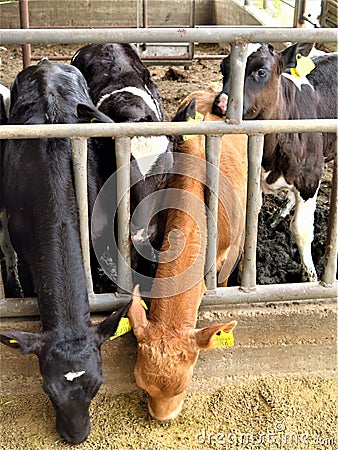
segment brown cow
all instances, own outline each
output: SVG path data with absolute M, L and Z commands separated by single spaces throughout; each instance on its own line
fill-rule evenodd
M 199 330 L 195 329 L 199 305 L 205 290 L 204 275 L 205 255 L 207 239 L 205 205 L 204 201 L 206 192 L 205 179 L 205 137 L 200 135 L 187 140 L 178 140 L 174 171 L 166 192 L 166 197 L 173 195 L 174 203 L 169 203 L 164 239 L 160 254 L 159 263 L 151 294 L 151 306 L 148 320 L 142 306 L 138 287 L 134 289 L 133 302 L 128 313 L 138 344 L 138 357 L 134 372 L 137 384 L 149 393 L 148 405 L 150 414 L 157 419 L 163 421 L 175 418 L 181 412 L 185 390 L 191 381 L 194 367 L 200 350 L 212 348 L 214 335 L 221 330 L 229 333 L 236 325 L 235 321 L 225 324 L 216 324 Z M 245 215 L 247 170 L 246 147 L 246 135 L 229 136 L 225 135 L 222 140 L 221 165 L 219 189 L 218 240 L 217 266 L 224 285 L 235 263 L 242 251 Z M 180 120 L 195 116 L 197 102 L 197 110 L 204 114 L 206 121 L 222 120 L 210 113 L 216 91 L 212 86 L 205 91 L 193 93 L 183 102 L 175 119 Z

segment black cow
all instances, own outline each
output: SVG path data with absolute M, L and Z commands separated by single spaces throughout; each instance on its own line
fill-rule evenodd
M 296 67 L 296 57 L 298 53 L 305 56 L 311 51 L 312 44 L 295 44 L 280 52 L 275 51 L 271 44 L 249 44 L 249 51 L 245 73 L 243 119 L 302 119 L 337 118 L 337 87 L 336 82 L 338 54 L 329 54 L 313 58 L 316 67 L 307 76 L 295 77 L 289 73 L 289 68 Z M 316 199 L 323 170 L 323 162 L 333 159 L 334 133 L 295 133 L 293 134 L 270 134 L 265 136 L 262 165 L 261 184 L 263 192 L 276 194 L 281 190 L 287 189 L 287 204 L 281 213 L 282 217 L 286 216 L 295 204 L 295 212 L 290 226 L 292 235 L 299 249 L 301 259 L 303 280 L 317 281 L 317 276 L 311 253 L 311 243 L 313 239 L 313 227 Z M 226 113 L 227 96 L 229 91 L 230 65 L 230 57 L 226 57 L 220 65 L 223 76 L 223 90 L 215 99 L 213 110 L 216 114 L 222 115 Z
M 156 122 L 163 121 L 163 111 L 161 98 L 148 70 L 141 61 L 135 47 L 129 44 L 95 44 L 82 47 L 72 58 L 71 64 L 77 67 L 83 74 L 88 84 L 93 102 L 99 110 L 108 116 L 115 122 Z M 172 149 L 172 142 L 170 137 L 162 136 L 140 137 L 131 139 L 131 219 L 130 223 L 131 239 L 135 246 L 149 246 L 149 242 L 155 238 L 157 229 L 156 209 L 160 201 L 160 196 L 154 195 L 162 186 L 173 164 Z M 106 168 L 108 176 L 115 171 L 112 143 L 109 139 L 100 139 L 98 145 L 101 152 L 105 152 L 107 156 Z
M 6 140 L 0 140 L 0 248 L 4 262 L 4 283 L 6 295 L 14 297 L 20 297 L 24 295 L 19 277 L 18 262 L 17 256 L 12 246 L 8 232 L 7 219 L 7 215 L 4 203 L 3 181 L 2 167 L 3 149 L 6 143 Z M 10 102 L 10 92 L 8 88 L 0 84 L 0 125 L 6 125 L 8 121 Z
M 91 325 L 87 290 L 81 250 L 78 211 L 74 184 L 70 143 L 68 139 L 21 139 L 8 141 L 4 149 L 3 162 L 3 181 L 10 236 L 18 256 L 27 262 L 31 270 L 37 295 L 42 327 L 42 333 L 14 332 L 4 331 L 0 333 L 1 342 L 9 346 L 20 349 L 24 354 L 34 353 L 38 356 L 44 391 L 49 395 L 56 412 L 56 429 L 61 437 L 72 444 L 80 443 L 88 436 L 90 429 L 88 409 L 102 382 L 100 347 L 115 331 L 123 311 L 116 313 L 97 325 Z M 28 67 L 17 75 L 11 90 L 11 109 L 9 124 L 46 124 L 77 123 L 76 104 L 81 103 L 93 108 L 83 76 L 75 67 L 62 64 L 52 64 L 44 58 L 37 66 Z M 95 158 L 89 145 L 88 169 L 89 173 L 89 189 L 93 196 L 98 188 L 95 184 Z

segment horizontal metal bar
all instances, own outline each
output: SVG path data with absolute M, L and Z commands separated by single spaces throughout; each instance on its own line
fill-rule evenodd
M 291 28 L 239 27 L 215 27 L 197 27 L 191 28 L 187 27 L 167 28 L 127 28 L 119 29 L 113 28 L 89 29 L 0 29 L 0 41 L 1 45 L 14 44 L 70 44 L 115 42 L 119 43 L 168 42 L 206 43 L 225 42 L 282 42 L 290 41 L 323 43 L 324 42 L 336 42 L 337 36 L 335 29 L 297 29 Z
M 328 299 L 335 300 L 337 296 L 338 283 L 325 287 L 316 281 L 311 283 L 305 283 L 262 285 L 256 286 L 255 290 L 247 292 L 238 287 L 232 287 L 218 288 L 213 291 L 207 291 L 202 300 L 202 306 L 222 306 L 237 303 L 259 303 L 289 301 Z M 16 299 L 9 298 L 0 300 L 0 316 L 3 318 L 14 317 L 35 316 L 39 315 L 37 300 L 36 298 L 28 298 Z M 90 309 L 92 313 L 109 313 L 127 304 L 131 300 L 131 295 L 127 294 L 109 293 L 111 294 L 95 294 L 90 297 Z
M 245 134 L 252 135 L 257 134 L 280 133 L 309 132 L 337 132 L 337 119 L 307 119 L 305 120 L 276 120 L 244 121 L 239 124 L 230 124 L 223 122 L 200 122 L 196 123 L 188 122 L 180 122 L 134 123 L 104 123 L 82 124 L 25 125 L 2 125 L 0 128 L 0 139 L 46 138 L 103 137 L 117 137 L 125 135 L 130 137 L 140 135 L 146 136 L 167 134 L 168 135 L 205 134 Z

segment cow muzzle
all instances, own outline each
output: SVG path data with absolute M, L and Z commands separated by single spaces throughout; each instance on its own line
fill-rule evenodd
M 148 409 L 151 416 L 155 419 L 162 422 L 170 421 L 176 418 L 180 413 L 182 409 L 184 400 L 184 393 L 168 399 L 160 399 L 156 400 L 150 397 L 148 401 Z

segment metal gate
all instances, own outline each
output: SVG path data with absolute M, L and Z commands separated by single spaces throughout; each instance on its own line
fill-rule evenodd
M 1 30 L 1 44 L 68 44 L 100 43 L 107 42 L 197 42 L 206 43 L 231 42 L 231 60 L 237 62 L 231 66 L 229 105 L 226 122 L 173 123 L 141 123 L 38 125 L 8 125 L 0 127 L 0 139 L 42 138 L 71 138 L 76 189 L 80 214 L 81 242 L 91 308 L 92 312 L 111 311 L 129 301 L 131 295 L 124 293 L 94 294 L 90 269 L 86 172 L 87 142 L 88 137 L 115 137 L 117 166 L 120 178 L 118 182 L 129 183 L 130 139 L 135 135 L 206 134 L 207 161 L 216 165 L 219 159 L 222 134 L 245 134 L 249 135 L 248 148 L 248 160 L 249 166 L 245 246 L 241 287 L 216 288 L 216 268 L 214 264 L 206 275 L 207 291 L 203 299 L 203 305 L 223 305 L 235 302 L 271 302 L 295 300 L 335 298 L 337 294 L 337 282 L 336 278 L 337 260 L 337 138 L 335 149 L 335 160 L 332 186 L 329 230 L 324 272 L 321 281 L 292 284 L 256 285 L 256 252 L 260 186 L 260 169 L 263 151 L 264 135 L 268 133 L 321 132 L 337 132 L 337 119 L 241 121 L 243 100 L 243 86 L 247 46 L 249 42 L 336 42 L 336 30 L 324 29 L 308 30 L 277 28 L 272 29 L 259 28 L 204 27 L 200 28 L 154 29 L 103 29 L 83 30 L 79 29 L 29 30 Z M 5 299 L 3 288 L 0 294 L 0 316 L 7 317 L 38 315 L 37 299 Z M 129 199 L 125 198 L 125 204 L 120 204 L 118 211 L 119 250 L 130 262 L 129 237 Z M 217 217 L 218 198 L 215 193 L 210 199 L 209 208 L 213 216 Z M 118 268 L 118 278 L 128 279 L 131 287 L 131 274 L 129 270 Z M 215 240 L 210 241 L 206 256 L 210 261 L 215 251 Z M 214 179 L 212 188 L 217 193 L 218 179 Z

